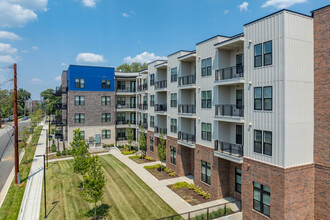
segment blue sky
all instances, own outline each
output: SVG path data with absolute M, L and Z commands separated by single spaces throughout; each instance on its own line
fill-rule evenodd
M 125 62 L 147 62 L 157 58 L 161 58 L 181 49 L 194 51 L 196 43 L 218 34 L 231 36 L 242 32 L 244 24 L 284 8 L 310 15 L 310 11 L 329 4 L 328 0 L 48 0 L 0 0 L 0 67 L 7 66 L 14 62 L 18 63 L 18 86 L 30 91 L 33 99 L 39 99 L 40 92 L 48 88 L 54 88 L 60 84 L 59 79 L 62 70 L 67 69 L 69 64 L 79 64 L 115 67 Z M 2 84 L 8 74 L 7 70 L 0 69 L 0 85 L 3 90 L 10 84 Z

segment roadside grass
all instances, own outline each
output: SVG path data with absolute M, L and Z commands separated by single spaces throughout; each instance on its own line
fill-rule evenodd
M 36 149 L 42 129 L 42 126 L 38 126 L 32 137 L 31 141 L 26 149 L 26 151 L 20 165 L 20 169 L 21 185 L 15 185 L 14 180 L 10 187 L 5 199 L 0 209 L 0 219 L 3 220 L 12 220 L 10 219 L 16 220 L 18 216 L 25 189 L 28 177 Z
M 97 211 L 102 212 L 102 216 L 108 219 L 153 219 L 176 214 L 176 212 L 169 206 L 125 165 L 111 155 L 99 156 L 103 167 L 104 174 L 107 180 L 104 190 L 104 196 L 102 201 L 98 203 Z M 54 178 L 48 171 L 46 172 L 47 192 L 47 219 L 91 219 L 91 214 L 94 206 L 83 200 L 79 193 L 79 185 L 82 180 L 81 176 L 73 172 L 72 164 L 73 160 L 61 161 L 62 169 L 57 161 L 49 164 L 49 168 L 55 176 Z M 44 217 L 44 196 L 42 196 L 40 215 L 40 219 Z

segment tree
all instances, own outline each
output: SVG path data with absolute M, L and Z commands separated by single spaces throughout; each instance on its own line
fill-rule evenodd
M 88 165 L 88 161 L 89 153 L 88 149 L 89 147 L 87 143 L 81 138 L 81 133 L 80 129 L 75 129 L 74 131 L 73 140 L 70 144 L 72 150 L 72 154 L 74 158 L 73 166 L 74 170 L 74 172 L 80 173 L 82 176 L 86 172 Z
M 62 113 L 58 110 L 56 110 L 55 106 L 57 103 L 61 103 L 61 96 L 55 96 L 54 91 L 53 89 L 47 89 L 40 93 L 41 96 L 43 100 L 43 105 L 42 107 L 46 109 L 46 113 L 47 115 L 54 114 L 58 115 Z
M 31 120 L 30 123 L 30 127 L 32 131 L 33 132 L 35 128 L 36 128 L 38 123 L 42 120 L 42 111 L 43 110 L 39 109 L 35 111 L 30 115 Z
M 94 219 L 96 219 L 96 203 L 101 200 L 104 194 L 104 190 L 103 189 L 105 185 L 106 181 L 102 170 L 101 169 L 101 165 L 99 159 L 97 155 L 93 156 L 89 156 L 87 162 L 87 169 L 84 175 L 83 176 L 83 186 L 84 186 L 80 193 L 83 196 L 84 200 L 90 203 L 94 203 Z
M 143 64 L 134 62 L 134 63 L 129 64 L 125 63 L 121 65 L 116 68 L 116 71 L 127 72 L 139 72 L 144 69 L 147 69 L 147 64 L 145 63 Z
M 25 116 L 25 102 L 31 98 L 31 93 L 22 88 L 20 88 L 17 92 L 18 108 L 18 113 L 19 115 L 23 115 L 24 114 Z
M 163 133 L 163 129 L 161 129 L 161 133 L 159 138 L 159 142 L 157 146 L 157 155 L 161 162 L 161 172 L 162 170 L 163 165 L 162 164 L 164 160 L 165 162 L 166 156 L 166 145 Z
M 146 153 L 147 148 L 145 135 L 145 131 L 143 126 L 141 125 L 140 129 L 141 129 L 139 140 L 139 147 L 142 153 L 142 158 L 143 160 Z
M 134 132 L 131 126 L 131 124 L 129 121 L 128 125 L 129 125 L 127 129 L 127 140 L 131 151 L 131 149 L 132 144 L 134 137 Z

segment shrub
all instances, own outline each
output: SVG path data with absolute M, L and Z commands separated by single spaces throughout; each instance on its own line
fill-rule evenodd
M 128 155 L 133 154 L 136 152 L 134 151 L 122 151 L 123 156 L 124 155 Z
M 59 151 L 57 151 L 56 154 L 56 156 L 61 156 L 61 152 Z
M 153 158 L 147 156 L 144 157 L 146 160 L 153 161 Z
M 135 156 L 131 156 L 128 158 L 132 159 L 141 158 L 141 156 L 139 155 L 133 155 Z
M 54 144 L 52 144 L 51 149 L 52 152 L 56 152 L 56 145 Z
M 151 169 L 156 169 L 157 167 L 157 169 L 161 167 L 161 165 L 159 164 L 155 164 L 157 165 L 144 166 L 144 168 L 148 170 Z
M 210 199 L 210 194 L 208 192 L 204 195 L 206 196 L 203 196 L 205 200 L 206 199 Z
M 110 147 L 114 147 L 114 144 L 110 144 Z
M 63 150 L 62 153 L 62 155 L 66 155 L 67 154 L 65 150 Z
M 188 183 L 184 181 L 185 182 L 178 182 L 172 185 L 171 188 L 173 189 L 177 189 L 185 187 L 188 187 L 189 184 Z
M 72 155 L 72 150 L 70 149 L 67 151 L 68 155 Z
M 172 178 L 173 176 L 174 178 L 175 174 L 174 172 L 170 172 L 169 174 Z
M 55 129 L 53 127 L 51 130 L 51 134 L 54 134 L 55 133 Z
M 195 186 L 194 184 L 189 184 L 188 187 L 188 189 L 193 190 L 194 190 Z

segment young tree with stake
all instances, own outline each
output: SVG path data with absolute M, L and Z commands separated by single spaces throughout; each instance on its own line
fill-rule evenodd
M 161 162 L 161 172 L 162 170 L 163 165 L 162 164 L 163 162 L 166 158 L 166 145 L 163 133 L 163 129 L 161 129 L 161 133 L 159 138 L 159 142 L 157 146 L 157 155 Z
M 145 131 L 142 125 L 141 125 L 140 129 L 141 129 L 139 141 L 139 147 L 141 151 L 141 154 L 143 160 L 146 153 L 147 148 L 145 135 Z
M 128 125 L 129 125 L 127 129 L 127 139 L 129 146 L 129 147 L 131 151 L 132 142 L 133 144 L 134 135 L 132 127 L 131 128 L 131 124 L 129 121 Z

